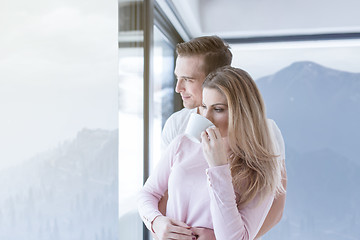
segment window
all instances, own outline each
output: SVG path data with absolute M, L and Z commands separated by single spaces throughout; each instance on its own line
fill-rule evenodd
M 144 70 L 143 24 L 141 20 L 143 6 L 141 1 L 120 2 L 119 3 L 119 170 L 119 229 L 120 239 L 131 239 L 138 240 L 143 239 L 142 222 L 137 211 L 136 199 L 136 195 L 142 186 L 143 182 L 143 175 L 144 137 L 143 102 L 144 82 L 143 78 Z
M 175 79 L 173 74 L 174 66 L 174 48 L 176 43 L 181 40 L 156 4 L 152 7 L 153 1 L 119 1 L 119 197 L 120 239 L 147 239 L 149 235 L 147 230 L 143 231 L 143 224 L 138 214 L 136 202 L 136 195 L 143 185 L 143 181 L 159 159 L 161 152 L 161 131 L 166 120 L 176 108 L 176 98 L 174 94 Z
M 152 145 L 153 155 L 151 159 L 150 170 L 151 171 L 160 158 L 162 149 L 161 148 L 161 132 L 166 120 L 174 111 L 174 88 L 175 80 L 173 72 L 174 70 L 174 60 L 175 56 L 174 45 L 170 43 L 166 36 L 159 30 L 157 26 L 154 26 L 154 49 L 153 64 L 154 68 L 153 72 L 154 76 L 153 81 L 154 81 L 153 92 L 153 121 L 153 138 Z
M 262 238 L 270 239 L 356 239 L 360 234 L 360 208 L 357 204 L 360 200 L 360 193 L 358 189 L 360 165 L 357 149 L 360 136 L 360 129 L 358 125 L 360 119 L 360 40 L 328 40 L 322 41 L 278 43 L 236 44 L 232 45 L 234 57 L 233 65 L 240 67 L 248 71 L 256 81 L 263 95 L 267 110 L 268 117 L 275 120 L 282 132 L 286 147 L 286 161 L 288 180 L 287 197 L 284 215 L 280 223 Z

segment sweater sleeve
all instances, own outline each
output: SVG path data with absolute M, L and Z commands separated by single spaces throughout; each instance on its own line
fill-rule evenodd
M 233 187 L 229 164 L 225 165 L 207 168 L 206 172 L 208 179 L 208 187 L 210 198 L 210 208 L 213 222 L 214 232 L 217 240 L 245 240 L 254 239 L 265 219 L 275 196 L 267 196 L 258 204 L 258 197 L 257 197 L 243 208 L 238 210 L 236 202 L 236 196 Z
M 176 138 L 169 146 L 163 155 L 157 166 L 154 171 L 145 183 L 143 187 L 138 194 L 137 203 L 140 216 L 147 228 L 152 232 L 152 228 L 151 226 L 153 221 L 157 216 L 162 215 L 158 208 L 158 204 L 161 198 L 164 194 L 168 187 L 168 180 L 171 170 L 173 164 L 175 160 L 175 154 L 177 147 L 179 143 L 179 138 Z

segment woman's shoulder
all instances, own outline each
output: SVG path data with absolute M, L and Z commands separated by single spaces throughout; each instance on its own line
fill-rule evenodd
M 193 142 L 186 134 L 180 134 L 172 141 L 167 149 L 167 151 L 170 151 L 172 155 L 177 156 L 181 156 L 181 159 L 188 155 L 190 153 L 196 152 L 199 151 L 199 148 L 202 148 L 202 144 Z

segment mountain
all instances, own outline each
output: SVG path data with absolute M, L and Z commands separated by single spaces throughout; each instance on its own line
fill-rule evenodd
M 281 128 L 285 139 L 297 152 L 303 152 L 325 148 L 336 149 L 336 152 L 348 157 L 352 161 L 360 165 L 358 154 L 353 150 L 360 147 L 359 141 L 360 137 L 360 73 L 350 73 L 327 68 L 313 62 L 296 62 L 274 74 L 260 79 L 256 81 L 266 104 L 268 116 L 276 121 Z
M 74 239 L 105 240 L 118 239 L 118 197 L 117 168 L 118 131 L 97 130 L 84 129 L 79 132 L 74 140 L 65 142 L 53 149 L 37 155 L 22 165 L 0 172 L 0 239 L 22 239 L 33 240 L 64 239 L 69 240 Z
M 345 157 L 338 154 L 329 149 L 314 151 L 303 154 L 297 152 L 290 148 L 287 148 L 287 157 L 286 161 L 288 178 L 286 204 L 284 213 L 281 222 L 267 234 L 265 235 L 264 240 L 278 239 L 297 240 L 303 239 L 312 240 L 322 239 L 333 240 L 349 240 L 356 239 L 360 234 L 360 208 L 358 204 L 360 201 L 360 192 L 356 186 L 360 181 L 360 168 Z
M 321 239 L 336 240 L 357 239 L 360 234 L 360 191 L 356 184 L 360 182 L 360 159 L 356 151 L 359 147 L 360 129 L 358 125 L 360 121 L 360 74 L 345 72 L 327 68 L 313 62 L 296 62 L 274 74 L 260 79 L 256 81 L 266 104 L 268 117 L 274 119 L 280 128 L 284 138 L 286 147 L 286 160 L 288 183 L 286 205 L 283 217 L 280 223 L 264 236 L 265 240 L 269 239 L 313 240 Z

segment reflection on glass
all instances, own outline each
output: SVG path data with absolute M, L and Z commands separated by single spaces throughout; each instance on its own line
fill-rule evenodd
M 309 240 L 322 239 L 357 239 L 360 234 L 360 195 L 358 184 L 360 180 L 360 160 L 358 152 L 360 133 L 360 41 L 326 41 L 299 43 L 260 44 L 232 46 L 234 57 L 233 65 L 242 67 L 253 75 L 263 95 L 269 117 L 275 120 L 282 132 L 286 147 L 286 160 L 288 181 L 287 190 L 287 197 L 284 215 L 280 223 L 266 235 L 262 239 L 305 239 Z
M 154 75 L 153 94 L 154 98 L 153 107 L 153 136 L 152 146 L 153 157 L 152 155 L 150 170 L 154 167 L 160 158 L 161 152 L 161 133 L 164 123 L 174 110 L 174 73 L 173 75 L 174 67 L 174 48 L 156 26 L 154 26 L 154 53 L 153 62 L 154 69 L 153 71 Z
M 136 194 L 142 186 L 143 174 L 143 75 L 144 58 L 143 53 L 143 35 L 141 19 L 141 15 L 135 13 L 141 13 L 142 1 L 119 1 L 119 234 L 119 239 L 131 239 L 138 240 L 142 239 L 142 231 L 143 225 L 137 211 L 136 198 Z
M 119 49 L 119 140 L 119 207 L 120 229 L 120 235 L 127 239 L 141 239 L 142 224 L 137 213 L 136 198 L 136 194 L 142 185 L 143 173 L 143 134 L 142 97 L 142 70 L 143 62 L 142 49 L 133 48 L 131 49 Z
M 88 0 L 64 1 L 20 0 L 15 2 L 10 0 L 1 0 L 0 50 L 1 54 L 0 75 L 0 234 L 0 240 L 115 240 L 118 236 L 118 148 L 116 72 L 112 72 L 117 59 L 113 48 L 115 40 L 113 34 L 117 16 L 113 11 L 114 3 L 110 1 L 97 2 L 97 7 L 91 7 Z

